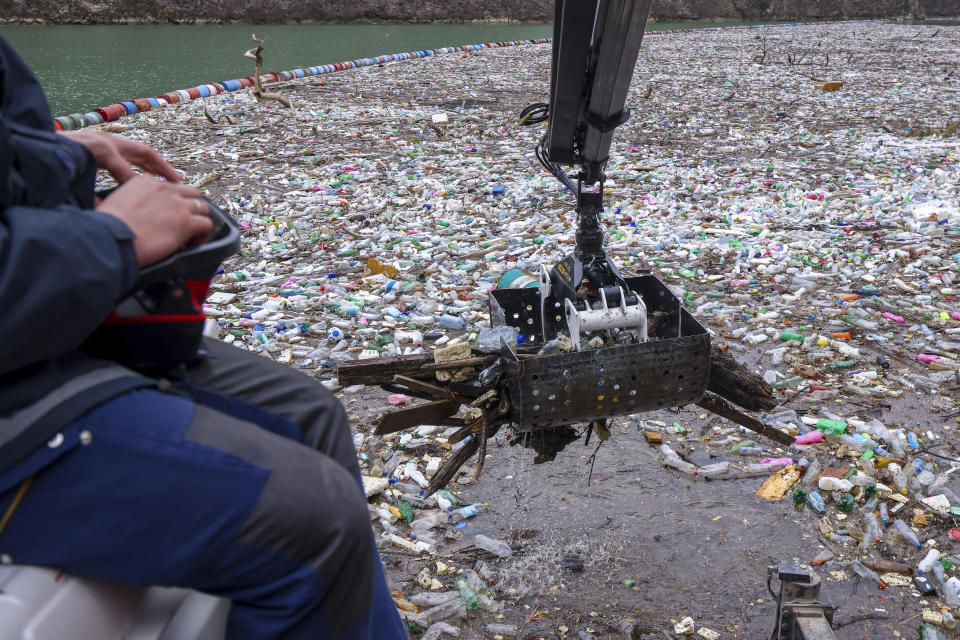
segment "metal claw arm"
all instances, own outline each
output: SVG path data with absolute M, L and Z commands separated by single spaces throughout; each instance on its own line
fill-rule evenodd
M 576 251 L 552 269 L 550 277 L 557 298 L 569 300 L 582 310 L 586 305 L 576 297 L 583 280 L 590 284 L 596 297 L 604 290 L 607 297 L 621 305 L 620 292 L 630 291 L 615 265 L 608 259 L 603 248 L 604 235 L 601 223 L 604 171 L 614 131 L 630 117 L 625 104 L 652 0 L 556 0 L 548 128 L 542 146 L 541 162 L 573 191 L 577 199 Z M 578 168 L 576 187 L 558 164 L 573 165 Z M 631 294 L 629 304 L 635 304 L 636 298 Z

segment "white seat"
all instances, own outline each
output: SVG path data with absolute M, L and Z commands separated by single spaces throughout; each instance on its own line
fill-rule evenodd
M 13 565 L 0 567 L 0 638 L 7 640 L 121 640 L 224 640 L 229 601 L 190 590 L 160 587 L 140 588 L 105 580 L 78 577 L 45 568 Z

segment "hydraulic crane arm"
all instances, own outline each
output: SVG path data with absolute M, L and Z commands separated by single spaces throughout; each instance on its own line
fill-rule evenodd
M 622 307 L 637 305 L 639 301 L 604 250 L 601 223 L 604 171 L 615 129 L 630 117 L 625 105 L 652 0 L 556 0 L 550 98 L 546 114 L 533 121 L 548 121 L 547 131 L 537 150 L 537 157 L 546 168 L 573 192 L 577 199 L 576 250 L 540 277 L 545 299 L 550 294 L 565 307 L 570 303 L 570 315 L 608 305 Z M 581 290 L 584 282 L 588 283 L 594 302 L 587 301 Z M 574 176 L 568 175 L 560 164 L 576 166 L 578 170 Z
M 651 5 L 651 0 L 557 0 L 554 31 L 549 120 L 546 149 L 549 160 L 556 164 L 579 165 L 583 184 L 591 185 L 602 180 L 602 170 L 607 160 L 614 129 L 628 120 L 629 114 L 624 107 Z

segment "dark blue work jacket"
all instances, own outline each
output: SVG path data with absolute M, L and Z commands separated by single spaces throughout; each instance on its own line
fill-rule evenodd
M 135 283 L 137 267 L 130 228 L 117 218 L 94 210 L 94 186 L 97 168 L 92 154 L 83 146 L 54 132 L 50 111 L 38 82 L 14 50 L 0 37 L 0 474 L 57 433 L 57 420 L 8 419 L 77 376 L 109 364 L 89 358 L 76 350 Z M 104 399 L 90 393 L 88 399 L 76 398 L 69 413 L 83 412 Z M 61 412 L 59 421 L 72 417 Z

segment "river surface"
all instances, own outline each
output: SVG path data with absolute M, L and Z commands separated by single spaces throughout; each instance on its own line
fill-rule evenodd
M 253 61 L 242 56 L 252 46 L 251 33 L 265 39 L 264 72 L 294 69 L 384 54 L 467 44 L 551 37 L 552 24 L 365 24 L 359 25 L 116 25 L 0 26 L 0 35 L 15 47 L 43 84 L 54 115 L 82 112 L 119 101 L 157 95 L 171 90 L 253 75 Z M 652 30 L 743 24 L 733 23 L 654 23 L 647 27 Z

